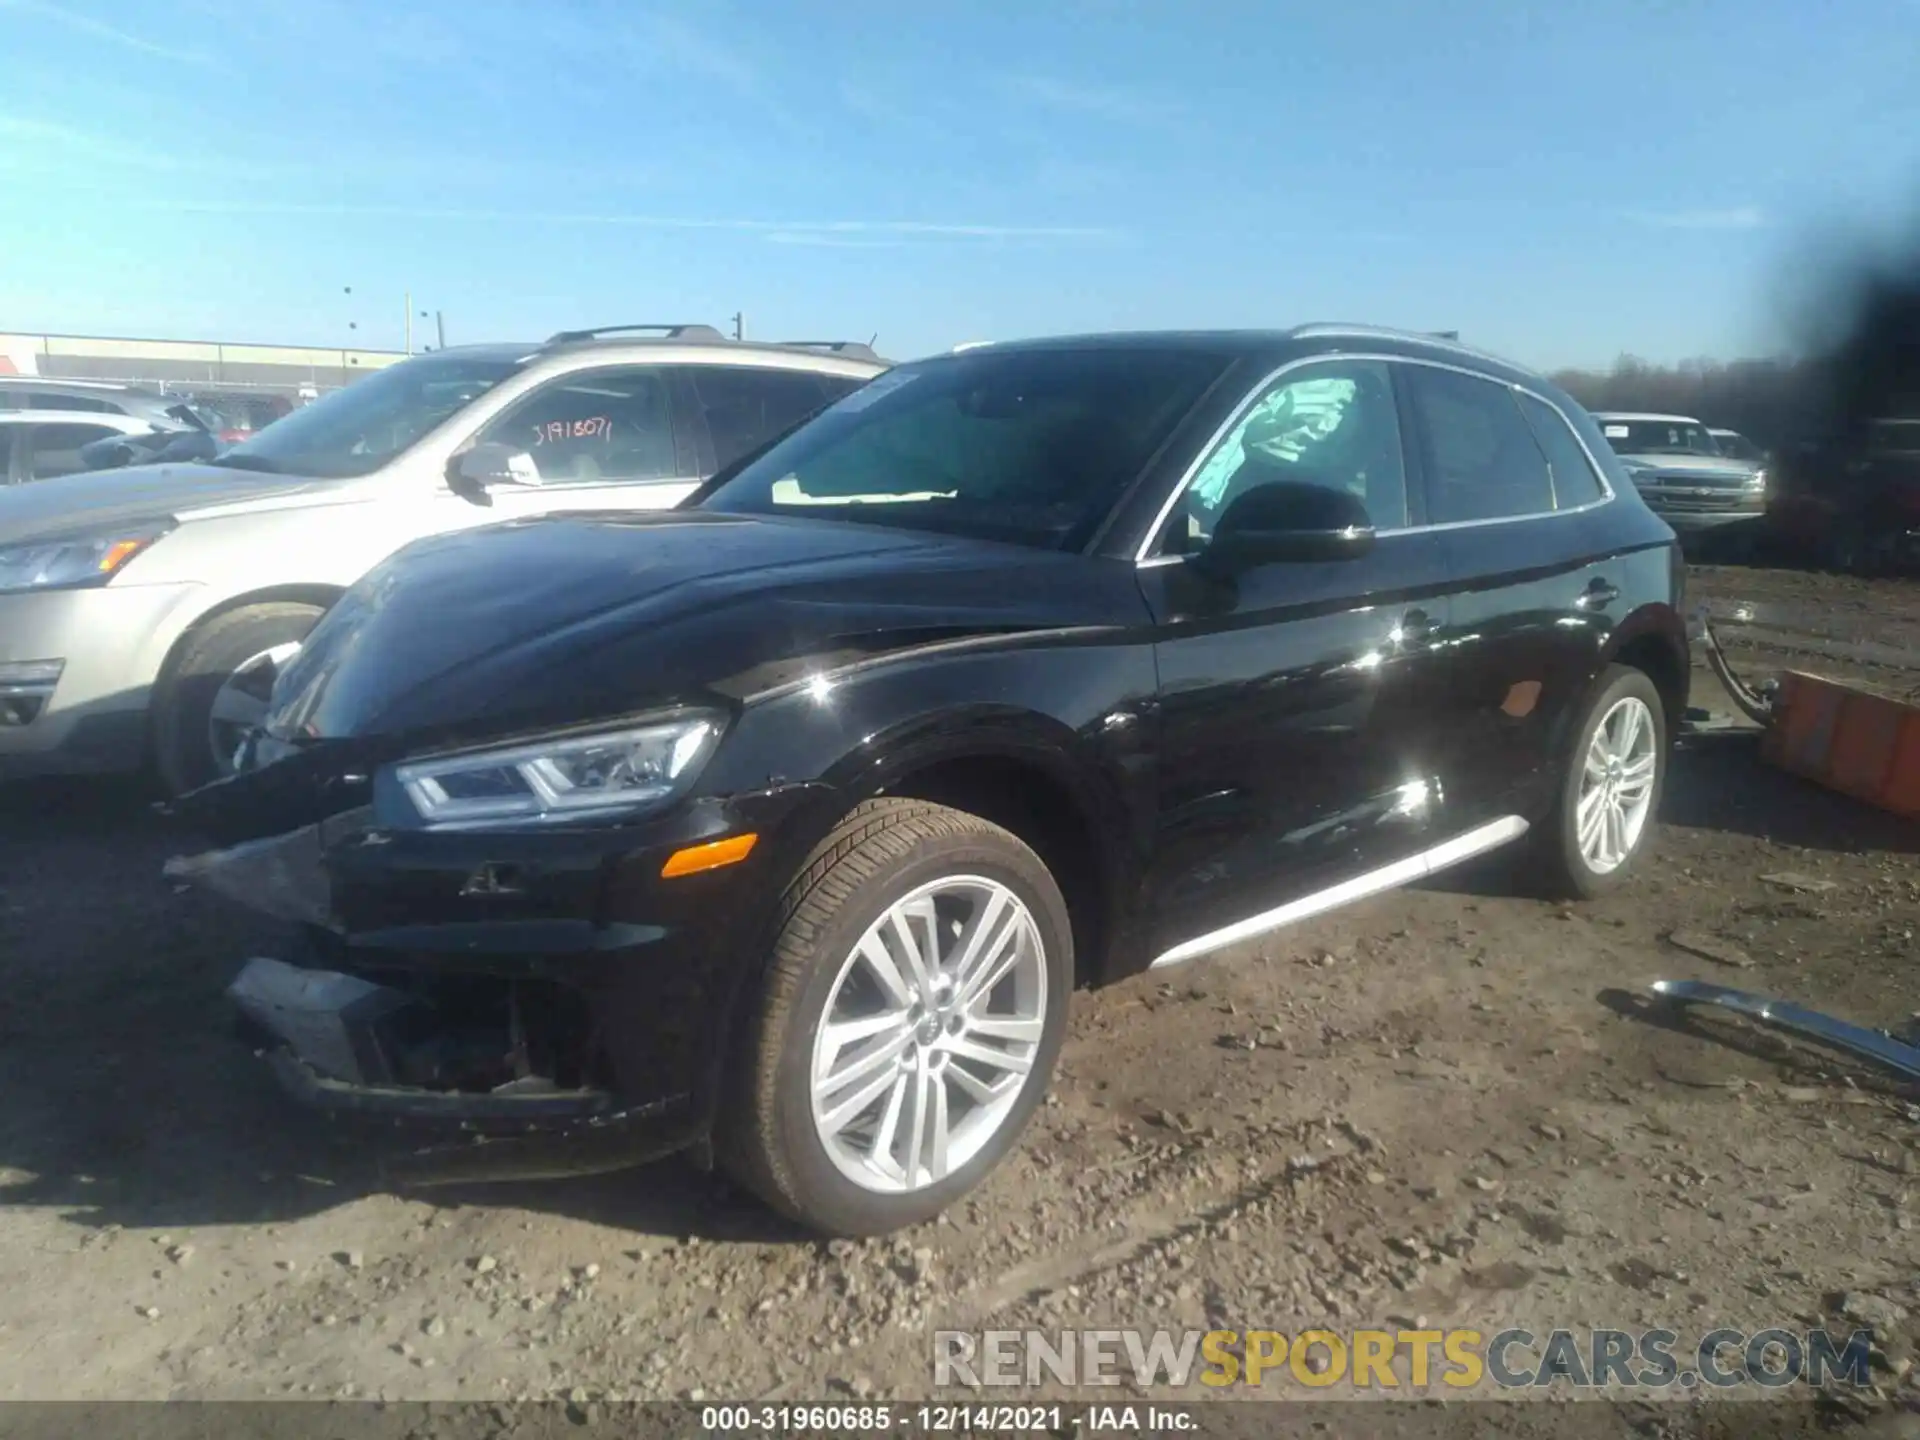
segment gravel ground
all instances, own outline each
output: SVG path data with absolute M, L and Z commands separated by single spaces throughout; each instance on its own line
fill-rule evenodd
M 1570 909 L 1519 894 L 1499 858 L 1182 968 L 1079 997 L 1053 1098 L 1001 1173 L 941 1221 L 887 1241 L 814 1243 L 680 1161 L 593 1179 L 394 1196 L 370 1187 L 365 1158 L 290 1109 L 228 1032 L 220 989 L 263 938 L 235 912 L 159 879 L 173 840 L 129 787 L 33 786 L 0 796 L 0 1399 L 387 1397 L 395 1399 L 927 1396 L 931 1327 L 1432 1325 L 1807 1328 L 1863 1308 L 1878 1316 L 1880 1390 L 1824 1418 L 1877 1431 L 1916 1390 L 1909 1355 L 1919 1337 L 1912 1090 L 1740 1024 L 1678 1023 L 1644 1004 L 1646 981 L 1691 976 L 1790 997 L 1881 1026 L 1909 1017 L 1920 910 L 1920 829 L 1759 766 L 1748 734 L 1693 741 L 1677 755 L 1653 864 L 1625 894 Z M 1859 641 L 1920 655 L 1920 586 L 1721 567 L 1695 571 L 1693 597 L 1754 618 L 1727 631 L 1732 658 L 1750 676 L 1789 664 L 1910 688 L 1920 678 Z M 1521 1406 L 1500 1422 L 1507 1433 L 1557 1433 L 1559 1406 Z M 1652 1433 L 1626 1408 L 1606 1434 Z M 1801 891 L 1762 879 L 1784 871 L 1818 882 Z M 1695 703 L 1727 706 L 1698 671 Z

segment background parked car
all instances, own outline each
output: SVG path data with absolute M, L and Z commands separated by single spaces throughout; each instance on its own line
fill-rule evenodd
M 155 389 L 124 383 L 0 375 L 0 411 L 41 409 L 119 415 L 146 421 L 149 428 L 208 428 L 205 420 L 186 397 L 165 394 Z
M 163 446 L 188 437 L 208 438 L 203 431 L 155 430 L 144 419 L 118 414 L 39 409 L 0 411 L 0 477 L 11 486 L 40 481 L 123 462 L 103 458 L 118 449 L 149 445 Z
M 1720 454 L 1728 458 L 1762 466 L 1767 463 L 1769 456 L 1760 446 L 1740 433 L 1731 429 L 1708 427 L 1708 433 L 1717 447 Z
M 239 443 L 295 409 L 294 401 L 282 395 L 238 395 L 231 393 L 196 393 L 191 398 L 192 405 L 205 417 L 218 439 L 227 444 Z
M 1823 436 L 1796 444 L 1780 465 L 1767 515 L 1767 531 L 1775 543 L 1810 554 L 1840 572 L 1870 575 L 1920 563 L 1920 418 L 1887 418 L 1871 421 L 1860 436 Z
M 1763 466 L 1724 456 L 1706 426 L 1693 417 L 1633 412 L 1596 412 L 1593 418 L 1648 505 L 1686 539 L 1686 535 L 1743 522 L 1753 525 L 1765 514 L 1767 474 Z
M 0 497 L 0 685 L 15 700 L 0 722 L 0 773 L 129 770 L 152 760 L 169 789 L 186 790 L 223 774 L 261 713 L 275 673 L 330 604 L 374 563 L 419 536 L 564 509 L 643 510 L 672 506 L 716 470 L 887 368 L 865 347 L 751 345 L 728 341 L 709 326 L 651 326 L 564 332 L 546 343 L 444 349 L 379 370 L 285 417 L 206 463 L 157 464 L 8 488 Z

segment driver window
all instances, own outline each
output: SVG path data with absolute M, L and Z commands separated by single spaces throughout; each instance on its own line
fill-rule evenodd
M 675 450 L 665 372 L 659 368 L 637 367 L 576 373 L 553 381 L 520 400 L 487 425 L 477 439 L 505 444 L 529 454 L 545 483 L 633 482 L 676 478 Z
M 1191 553 L 1202 546 L 1229 504 L 1253 488 L 1282 484 L 1335 491 L 1362 503 L 1375 529 L 1401 529 L 1408 524 L 1404 462 L 1391 379 L 1384 363 L 1371 361 L 1332 361 L 1290 371 L 1261 395 L 1198 470 L 1185 495 L 1162 547 L 1167 554 Z

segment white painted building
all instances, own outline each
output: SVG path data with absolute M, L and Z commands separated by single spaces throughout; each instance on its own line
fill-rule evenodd
M 304 398 L 345 385 L 358 375 L 405 359 L 404 353 L 390 351 L 0 332 L 0 374 L 36 375 L 51 378 L 81 378 L 140 383 L 171 391 L 234 391 Z

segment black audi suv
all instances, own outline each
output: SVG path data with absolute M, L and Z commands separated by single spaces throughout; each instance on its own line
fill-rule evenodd
M 970 1188 L 1006 1153 L 1046 1089 L 1074 989 L 1184 962 L 1510 844 L 1560 893 L 1586 897 L 1624 882 L 1646 847 L 1688 678 L 1679 551 L 1584 410 L 1542 378 L 1444 340 L 1364 327 L 1312 325 L 1279 332 L 1116 335 L 979 346 L 895 368 L 717 475 L 673 512 L 532 518 L 416 543 L 370 573 L 323 619 L 279 680 L 242 772 L 175 805 L 212 845 L 171 870 L 292 922 L 284 957 L 248 963 L 231 993 L 283 1083 L 315 1108 L 380 1115 L 462 1143 L 426 1143 L 402 1176 L 466 1178 L 603 1167 L 691 1146 L 805 1224 L 832 1233 L 877 1233 L 927 1218 Z

